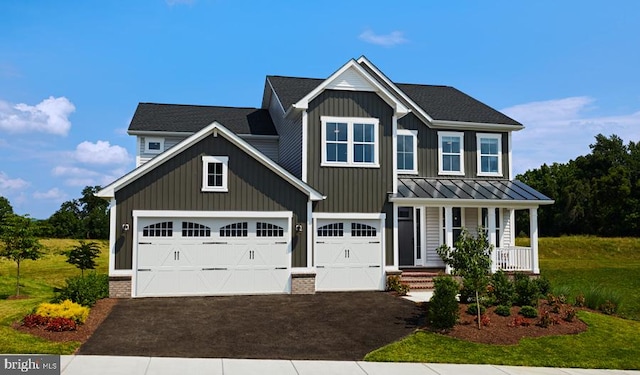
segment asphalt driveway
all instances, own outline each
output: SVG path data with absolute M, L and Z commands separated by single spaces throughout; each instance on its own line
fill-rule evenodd
M 368 352 L 399 339 L 410 333 L 421 324 L 424 317 L 423 310 L 411 302 L 383 292 L 351 292 L 347 293 L 320 293 L 313 295 L 289 295 L 129 299 L 119 301 L 110 314 L 93 335 L 79 350 L 80 355 L 110 355 L 168 357 L 303 359 L 328 360 L 361 360 Z

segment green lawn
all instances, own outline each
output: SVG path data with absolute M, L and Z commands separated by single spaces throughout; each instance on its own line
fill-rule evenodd
M 640 321 L 640 276 L 640 238 L 603 238 L 580 236 L 539 239 L 540 268 L 543 275 L 549 278 L 554 288 L 568 290 L 572 297 L 593 287 L 605 289 L 622 296 L 619 314 L 627 319 L 580 311 L 579 315 L 589 326 L 588 331 L 578 335 L 523 339 L 518 345 L 502 346 L 472 343 L 429 332 L 417 332 L 403 339 L 368 354 L 364 359 L 370 361 L 396 361 L 458 363 L 486 363 L 507 365 L 627 369 L 640 369 Z M 517 239 L 518 245 L 527 245 L 529 241 Z
M 71 276 L 79 275 L 80 271 L 73 265 L 66 263 L 66 257 L 60 253 L 78 243 L 74 240 L 64 240 L 53 239 L 40 241 L 44 246 L 44 257 L 36 261 L 25 260 L 21 265 L 21 294 L 29 296 L 29 299 L 7 300 L 6 297 L 15 294 L 15 281 L 16 267 L 15 263 L 4 259 L 0 260 L 0 353 L 18 353 L 71 354 L 80 345 L 77 343 L 54 343 L 29 335 L 20 333 L 11 328 L 11 324 L 30 312 L 41 302 L 48 302 L 54 295 L 53 288 L 63 286 L 65 279 Z M 106 273 L 108 269 L 108 246 L 106 241 L 95 241 L 100 244 L 102 251 L 101 255 L 97 260 L 98 265 L 97 272 Z

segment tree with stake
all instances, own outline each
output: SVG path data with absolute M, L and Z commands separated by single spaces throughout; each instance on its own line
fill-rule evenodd
M 3 244 L 0 250 L 0 257 L 15 261 L 17 265 L 16 292 L 16 296 L 20 296 L 20 265 L 23 260 L 38 260 L 42 255 L 41 251 L 42 246 L 34 234 L 35 228 L 30 218 L 26 216 L 10 215 L 4 219 L 0 238 Z
M 79 245 L 75 246 L 70 250 L 66 252 L 67 258 L 67 262 L 74 265 L 81 270 L 81 276 L 84 277 L 84 269 L 95 269 L 96 265 L 95 259 L 100 255 L 100 249 L 97 243 L 93 242 L 87 243 L 83 241 L 79 241 Z
M 491 264 L 491 259 L 490 255 L 494 246 L 489 244 L 486 231 L 480 227 L 478 230 L 478 235 L 475 237 L 470 234 L 467 229 L 463 228 L 460 236 L 455 244 L 455 248 L 451 249 L 448 245 L 444 244 L 436 249 L 437 253 L 443 260 L 448 265 L 453 268 L 453 274 L 460 276 L 464 279 L 464 284 L 472 290 L 475 294 L 477 313 L 478 329 L 481 329 L 481 320 L 480 297 L 486 290 L 488 284 Z

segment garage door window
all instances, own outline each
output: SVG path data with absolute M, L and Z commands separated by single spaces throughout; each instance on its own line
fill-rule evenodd
M 229 224 L 220 228 L 220 237 L 248 237 L 248 222 L 239 222 L 235 223 Z
M 182 237 L 209 237 L 211 234 L 211 229 L 204 225 L 198 223 L 190 222 L 186 222 L 182 221 Z
M 161 222 L 153 224 L 148 225 L 143 228 L 143 237 L 172 237 L 173 233 L 173 222 L 169 221 L 167 222 Z
M 342 237 L 344 234 L 343 223 L 332 223 L 319 227 L 317 231 L 317 235 L 320 237 Z
M 374 237 L 378 234 L 376 228 L 365 224 L 357 223 L 352 223 L 351 226 L 351 233 L 352 237 Z
M 257 222 L 257 226 L 256 231 L 257 237 L 281 237 L 284 235 L 284 231 L 282 227 L 273 224 L 261 222 Z

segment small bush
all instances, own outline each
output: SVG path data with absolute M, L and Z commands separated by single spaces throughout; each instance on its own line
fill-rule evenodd
M 51 318 L 36 314 L 29 314 L 24 317 L 22 321 L 22 325 L 29 328 L 46 325 L 49 321 L 50 319 Z
M 502 269 L 492 275 L 491 282 L 492 291 L 491 293 L 495 299 L 495 303 L 498 305 L 512 306 L 515 295 L 514 285 L 507 275 Z
M 70 300 L 79 304 L 90 307 L 94 305 L 97 300 L 108 297 L 109 293 L 108 279 L 108 275 L 104 274 L 89 273 L 86 277 L 71 277 L 66 280 L 66 286 L 56 292 L 58 293 L 52 302 L 58 302 L 66 300 Z
M 434 279 L 434 293 L 429 304 L 428 318 L 430 323 L 434 328 L 441 329 L 449 329 L 453 327 L 457 321 L 459 316 L 459 308 L 456 298 L 459 289 L 459 285 L 455 279 L 449 276 L 439 276 Z
M 475 292 L 470 288 L 465 286 L 464 283 L 464 279 L 463 281 L 463 285 L 459 292 L 460 295 L 459 300 L 462 303 L 475 303 Z
M 516 301 L 515 305 L 522 306 L 532 306 L 537 305 L 538 299 L 540 298 L 540 294 L 537 283 L 532 280 L 527 274 L 521 273 L 516 273 L 514 277 L 514 282 Z
M 477 316 L 478 313 L 477 308 L 477 304 L 474 303 L 469 305 L 466 311 L 467 314 Z M 480 313 L 481 315 L 485 314 L 486 310 L 486 308 L 482 305 L 480 305 Z
M 563 319 L 568 322 L 572 322 L 574 321 L 576 316 L 576 310 L 570 307 L 565 311 Z
M 551 287 L 551 283 L 549 279 L 548 280 L 545 276 L 541 276 L 536 279 L 533 280 L 533 282 L 536 286 L 539 295 L 544 296 L 550 293 L 552 288 Z
M 579 293 L 575 298 L 575 303 L 573 304 L 577 307 L 584 307 L 585 305 L 585 297 L 583 293 Z
M 543 328 L 547 328 L 552 325 L 559 324 L 559 320 L 556 317 L 552 316 L 550 311 L 546 310 L 542 312 L 542 315 L 538 323 L 539 326 Z
M 84 323 L 89 314 L 89 307 L 82 306 L 69 300 L 66 300 L 59 304 L 45 303 L 40 304 L 36 310 L 36 314 L 52 319 L 55 318 L 66 318 L 78 323 Z
M 51 318 L 47 324 L 44 330 L 51 331 L 59 332 L 66 331 L 73 331 L 77 329 L 77 325 L 75 321 L 71 319 L 60 317 L 55 318 Z
M 610 315 L 612 315 L 616 313 L 618 309 L 618 305 L 615 303 L 611 301 L 607 300 L 606 302 L 601 305 L 600 305 L 598 309 L 605 314 Z
M 401 277 L 397 275 L 394 275 L 387 277 L 387 285 L 386 289 L 389 291 L 395 291 L 398 295 L 403 296 L 407 295 L 410 289 L 408 285 L 401 282 Z
M 538 312 L 536 308 L 532 306 L 522 306 L 519 312 L 519 314 L 523 315 L 524 317 L 531 318 L 535 318 L 538 316 Z
M 511 307 L 507 305 L 500 305 L 496 307 L 495 312 L 498 315 L 502 316 L 507 317 L 511 315 Z
M 584 296 L 584 305 L 589 308 L 595 310 L 599 310 L 606 314 L 615 314 L 622 299 L 618 293 L 597 286 L 593 286 L 588 289 Z
M 525 326 L 529 326 L 531 325 L 531 321 L 521 316 L 516 316 L 512 321 L 512 323 L 508 326 L 515 327 Z
M 484 315 L 484 314 L 480 316 L 481 325 L 484 326 L 489 326 L 490 324 L 490 319 L 488 315 Z M 478 318 L 477 315 L 474 319 L 474 322 L 478 323 L 477 322 Z

